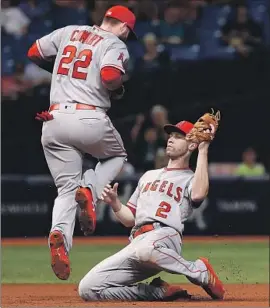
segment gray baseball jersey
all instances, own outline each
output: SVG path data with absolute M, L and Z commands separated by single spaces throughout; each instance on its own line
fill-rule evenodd
M 162 169 L 152 170 L 145 173 L 141 178 L 136 189 L 127 204 L 128 207 L 132 210 L 135 215 L 135 228 L 144 224 L 158 221 L 182 233 L 184 226 L 183 224 L 191 214 L 193 210 L 190 196 L 192 185 L 192 179 L 194 175 L 193 171 L 189 169 L 182 170 L 163 168 Z
M 129 54 L 126 45 L 115 35 L 96 26 L 80 26 L 72 25 L 57 30 L 37 40 L 37 45 L 40 53 L 45 60 L 56 56 L 52 77 L 50 98 L 51 104 L 60 103 L 80 103 L 87 104 L 103 108 L 107 110 L 111 105 L 108 91 L 103 85 L 100 76 L 100 70 L 104 67 L 109 66 L 118 68 L 124 75 L 126 71 L 126 66 L 129 59 Z

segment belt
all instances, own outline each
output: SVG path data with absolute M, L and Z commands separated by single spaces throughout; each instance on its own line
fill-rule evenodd
M 84 104 L 78 103 L 76 103 L 76 110 L 96 110 L 96 107 L 91 105 Z M 58 110 L 59 110 L 60 106 L 60 104 L 58 103 L 56 104 L 54 104 L 50 106 L 49 111 Z
M 142 226 L 137 230 L 136 230 L 132 236 L 133 239 L 140 235 L 151 231 L 157 229 L 154 226 L 154 224 L 147 224 Z M 165 225 L 161 223 L 160 222 L 160 226 L 166 227 L 166 225 Z M 182 238 L 182 234 L 177 231 L 179 233 L 181 240 Z
M 155 229 L 153 225 L 154 224 L 148 224 L 141 226 L 139 229 L 134 232 L 133 237 L 134 238 L 135 238 L 140 235 L 147 232 L 151 231 Z

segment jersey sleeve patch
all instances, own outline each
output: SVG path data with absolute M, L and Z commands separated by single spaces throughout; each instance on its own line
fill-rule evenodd
M 130 202 L 127 203 L 128 206 L 134 208 L 132 209 L 136 209 L 136 205 Z

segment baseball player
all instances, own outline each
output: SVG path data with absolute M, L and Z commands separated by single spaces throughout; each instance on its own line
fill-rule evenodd
M 52 218 L 52 225 L 49 237 L 49 244 L 51 252 L 51 263 L 53 271 L 59 279 L 66 280 L 70 274 L 70 264 L 68 255 L 72 245 L 72 238 L 74 230 L 76 210 L 78 204 L 80 209 L 79 219 L 82 230 L 86 236 L 94 232 L 96 224 L 95 206 L 98 201 L 105 186 L 115 178 L 121 169 L 126 158 L 126 152 L 121 137 L 106 114 L 111 105 L 110 98 L 119 99 L 124 95 L 123 79 L 129 58 L 125 40 L 136 37 L 133 31 L 135 23 L 135 15 L 127 8 L 123 6 L 113 6 L 106 12 L 101 26 L 80 26 L 72 25 L 57 30 L 37 40 L 28 51 L 29 58 L 42 68 L 52 72 L 52 78 L 49 110 L 38 114 L 36 118 L 44 122 L 42 132 L 42 144 L 46 160 L 58 191 L 58 195 L 54 203 Z M 83 175 L 82 170 L 83 157 L 86 152 L 99 160 L 95 170 L 88 170 Z
M 166 168 L 148 171 L 141 177 L 137 187 L 126 206 L 121 203 L 117 195 L 117 183 L 105 187 L 103 194 L 104 201 L 111 205 L 118 219 L 127 227 L 133 227 L 130 237 L 130 244 L 119 252 L 103 261 L 90 270 L 80 282 L 78 290 L 80 296 L 87 301 L 110 300 L 143 301 L 168 300 L 185 297 L 181 288 L 170 285 L 160 279 L 156 278 L 149 284 L 143 283 L 136 283 L 164 271 L 169 273 L 185 275 L 192 283 L 199 285 L 214 299 L 223 299 L 225 293 L 222 283 L 206 258 L 200 258 L 194 262 L 188 261 L 181 256 L 182 246 L 182 234 L 184 227 L 184 223 L 191 214 L 194 208 L 198 207 L 208 194 L 209 183 L 208 174 L 208 152 L 209 142 L 196 143 L 187 139 L 188 134 L 194 129 L 193 124 L 187 121 L 183 121 L 175 125 L 167 125 L 163 128 L 169 135 L 166 152 L 170 160 Z M 198 159 L 195 173 L 189 169 L 189 160 L 192 153 L 198 147 Z

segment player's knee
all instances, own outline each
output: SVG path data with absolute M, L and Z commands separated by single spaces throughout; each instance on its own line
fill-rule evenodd
M 79 296 L 84 300 L 87 301 L 97 301 L 98 299 L 98 297 L 97 292 L 93 291 L 93 289 L 91 285 L 86 279 L 82 279 L 79 284 L 78 289 Z
M 55 183 L 58 190 L 58 194 L 60 195 L 72 192 L 73 193 L 78 187 L 78 180 L 80 175 L 79 172 L 77 173 L 73 173 L 75 174 L 70 177 L 72 178 L 67 179 L 64 177 L 61 178 L 60 176 L 55 179 Z
M 150 246 L 148 246 L 136 247 L 135 251 L 136 257 L 137 257 L 139 261 L 144 262 L 151 262 L 152 260 L 152 256 L 154 248 L 152 245 Z

